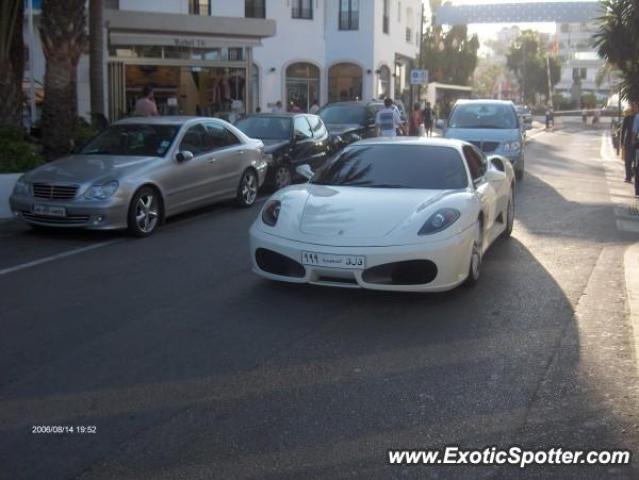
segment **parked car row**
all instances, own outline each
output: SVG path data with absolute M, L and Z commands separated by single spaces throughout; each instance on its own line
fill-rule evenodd
M 478 276 L 482 253 L 497 236 L 512 229 L 514 176 L 522 179 L 524 163 L 522 129 L 512 102 L 460 101 L 453 107 L 443 137 L 460 140 L 428 140 L 416 138 L 376 139 L 375 116 L 382 103 L 342 102 L 326 105 L 315 115 L 303 113 L 257 114 L 232 125 L 220 119 L 195 117 L 155 117 L 123 119 L 106 128 L 76 153 L 34 169 L 19 178 L 9 201 L 15 217 L 34 227 L 68 227 L 101 230 L 126 229 L 137 237 L 149 236 L 170 216 L 230 198 L 241 208 L 254 205 L 260 188 L 266 184 L 277 191 L 266 204 L 251 231 L 255 271 L 270 279 L 400 290 L 443 290 Z M 311 183 L 292 187 L 297 180 Z M 425 270 L 433 277 L 425 281 Z M 416 237 L 410 232 L 419 225 Z

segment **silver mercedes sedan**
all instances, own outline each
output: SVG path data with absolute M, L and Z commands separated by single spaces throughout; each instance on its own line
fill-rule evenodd
M 249 207 L 255 202 L 258 190 L 264 181 L 268 165 L 262 142 L 248 137 L 234 126 L 220 119 L 191 117 L 127 118 L 114 123 L 91 140 L 77 153 L 39 167 L 23 175 L 17 182 L 10 198 L 10 203 L 14 216 L 33 226 L 66 227 L 106 230 L 127 228 L 134 236 L 150 236 L 166 217 L 222 200 L 234 199 L 239 207 Z

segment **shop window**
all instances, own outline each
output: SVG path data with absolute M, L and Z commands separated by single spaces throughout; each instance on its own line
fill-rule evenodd
M 245 0 L 245 18 L 266 18 L 265 11 L 265 0 Z
M 207 16 L 211 16 L 211 0 L 189 0 L 189 14 L 196 15 Z
M 385 98 L 390 97 L 391 75 L 390 68 L 384 65 L 379 70 L 379 75 L 378 96 L 381 98 Z
M 359 0 L 340 0 L 339 21 L 339 30 L 359 30 Z
M 319 101 L 319 83 L 320 81 L 319 68 L 309 63 L 300 62 L 289 65 L 286 70 L 286 97 L 289 110 L 297 108 L 303 111 L 308 111 L 315 100 Z
M 313 19 L 313 0 L 292 0 L 292 18 L 299 19 Z
M 362 80 L 363 76 L 361 67 L 355 64 L 347 63 L 341 63 L 332 66 L 329 70 L 329 102 L 337 101 L 358 100 L 362 100 Z

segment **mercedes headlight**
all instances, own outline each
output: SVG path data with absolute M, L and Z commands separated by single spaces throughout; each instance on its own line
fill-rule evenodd
M 438 210 L 429 217 L 418 233 L 418 235 L 426 235 L 438 233 L 449 227 L 458 220 L 461 215 L 461 211 L 450 208 L 444 208 Z
M 91 186 L 84 194 L 84 198 L 91 200 L 105 200 L 110 198 L 114 195 L 118 188 L 119 184 L 116 180 L 109 182 L 104 184 Z
M 521 148 L 521 142 L 517 141 L 513 141 L 515 142 L 507 142 L 503 144 L 503 147 L 506 152 L 516 152 L 520 150 Z
M 276 225 L 279 215 L 281 207 L 281 202 L 277 200 L 270 200 L 265 206 L 262 212 L 262 219 L 263 223 L 272 227 Z
M 30 184 L 28 183 L 24 180 L 24 176 L 21 176 L 16 182 L 14 186 L 13 193 L 15 195 L 29 195 L 30 193 Z

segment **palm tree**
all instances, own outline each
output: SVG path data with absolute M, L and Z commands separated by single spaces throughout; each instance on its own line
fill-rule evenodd
M 0 0 L 0 91 L 3 97 L 0 103 L 0 126 L 20 127 L 22 123 L 22 102 L 23 98 L 22 89 L 22 80 L 24 69 L 23 21 L 24 9 L 23 0 Z
M 104 28 L 103 17 L 104 7 L 103 0 L 89 0 L 89 44 L 90 66 L 90 90 L 91 110 L 93 117 L 105 115 L 104 106 L 104 90 L 103 86 L 104 78 L 104 65 L 103 58 L 105 46 L 104 41 Z
M 594 45 L 597 49 L 600 56 L 606 60 L 611 66 L 618 69 L 621 74 L 621 90 L 622 96 L 632 101 L 639 101 L 639 7 L 634 0 L 602 0 L 603 15 L 599 18 L 600 28 L 594 39 Z
M 73 132 L 77 114 L 77 65 L 86 45 L 86 20 L 84 0 L 43 0 L 40 34 L 46 62 L 44 85 L 45 95 L 42 116 L 42 139 L 45 155 L 50 159 L 66 154 L 71 150 Z

